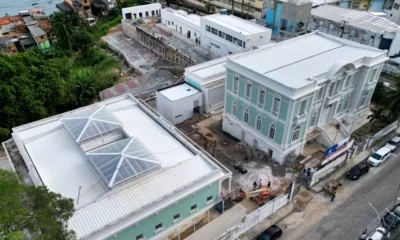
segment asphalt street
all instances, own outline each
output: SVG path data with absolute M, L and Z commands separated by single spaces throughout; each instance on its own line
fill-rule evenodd
M 369 203 L 375 207 L 381 218 L 386 211 L 385 208 L 391 208 L 394 203 L 400 182 L 400 153 L 399 149 L 395 154 L 390 157 L 386 162 L 375 168 L 371 167 L 370 172 L 363 176 L 357 181 L 352 181 L 348 180 L 344 177 L 340 180 L 343 184 L 343 188 L 347 188 L 347 191 L 351 191 L 348 198 L 342 202 L 328 215 L 324 217 L 306 230 L 302 228 L 302 236 L 296 236 L 296 239 L 319 240 L 351 240 L 358 239 L 362 231 L 367 228 L 369 232 L 379 226 L 376 213 Z

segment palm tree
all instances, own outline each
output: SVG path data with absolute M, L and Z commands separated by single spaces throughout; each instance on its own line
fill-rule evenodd
M 396 78 L 396 82 L 393 89 L 389 89 L 386 93 L 386 97 L 382 101 L 385 106 L 385 110 L 387 110 L 389 114 L 390 115 L 388 115 L 391 120 L 394 120 L 400 117 L 400 78 Z
M 80 69 L 73 71 L 71 74 L 71 78 L 75 85 L 76 94 L 78 102 L 79 105 L 82 106 L 86 105 L 92 102 L 93 99 L 96 95 L 96 90 L 94 84 L 94 77 L 93 72 L 88 69 Z
M 50 30 L 53 36 L 55 36 L 58 42 L 62 48 L 66 49 L 71 50 L 71 43 L 70 36 L 72 32 L 72 28 L 71 23 L 67 15 L 61 12 L 56 12 L 51 15 L 50 16 L 51 26 Z
M 386 110 L 384 110 L 386 109 L 381 107 L 373 110 L 371 110 L 372 114 L 368 116 L 369 122 L 372 123 L 371 127 L 369 131 L 370 133 L 373 130 L 377 123 L 384 119 L 385 119 L 386 116 L 384 115 Z

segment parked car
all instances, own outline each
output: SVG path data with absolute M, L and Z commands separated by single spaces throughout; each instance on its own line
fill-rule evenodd
M 282 230 L 277 226 L 276 225 L 272 225 L 261 233 L 257 238 L 257 240 L 274 240 L 280 238 L 282 234 Z
M 400 224 L 400 204 L 395 205 L 390 211 L 385 214 L 381 220 L 382 225 L 386 230 L 391 231 L 395 228 Z
M 368 159 L 368 163 L 373 166 L 377 166 L 382 163 L 388 159 L 391 153 L 391 151 L 390 149 L 386 147 L 383 147 L 381 148 L 370 156 Z
M 238 171 L 242 174 L 245 174 L 249 171 L 242 166 L 242 165 L 234 165 L 234 169 Z
M 387 239 L 388 233 L 384 228 L 380 227 L 379 227 L 371 233 L 366 239 L 371 240 L 382 240 Z
M 393 138 L 386 143 L 385 147 L 389 148 L 392 151 L 390 152 L 394 152 L 400 144 L 400 137 L 397 136 Z
M 349 179 L 356 180 L 360 178 L 360 177 L 366 173 L 368 173 L 369 169 L 369 165 L 366 162 L 362 162 L 355 166 L 347 172 L 347 178 Z

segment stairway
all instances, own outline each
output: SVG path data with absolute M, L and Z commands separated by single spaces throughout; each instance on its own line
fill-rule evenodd
M 346 136 L 340 130 L 337 130 L 334 124 L 328 124 L 322 127 L 322 128 L 326 134 L 332 142 L 337 143 L 346 138 Z

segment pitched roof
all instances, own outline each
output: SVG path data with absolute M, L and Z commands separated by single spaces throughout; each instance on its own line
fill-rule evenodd
M 23 20 L 22 16 L 17 15 L 15 16 L 10 16 L 10 21 L 14 22 L 15 21 L 22 21 Z
M 37 37 L 46 35 L 46 34 L 41 28 L 39 25 L 31 25 L 29 26 L 28 27 L 29 31 L 33 37 Z
M 2 30 L 3 35 L 4 33 L 15 32 L 15 25 L 13 24 L 7 24 L 9 25 L 4 25 L 1 30 Z
M 0 26 L 6 25 L 10 24 L 10 18 L 8 17 L 1 17 L 0 20 Z

